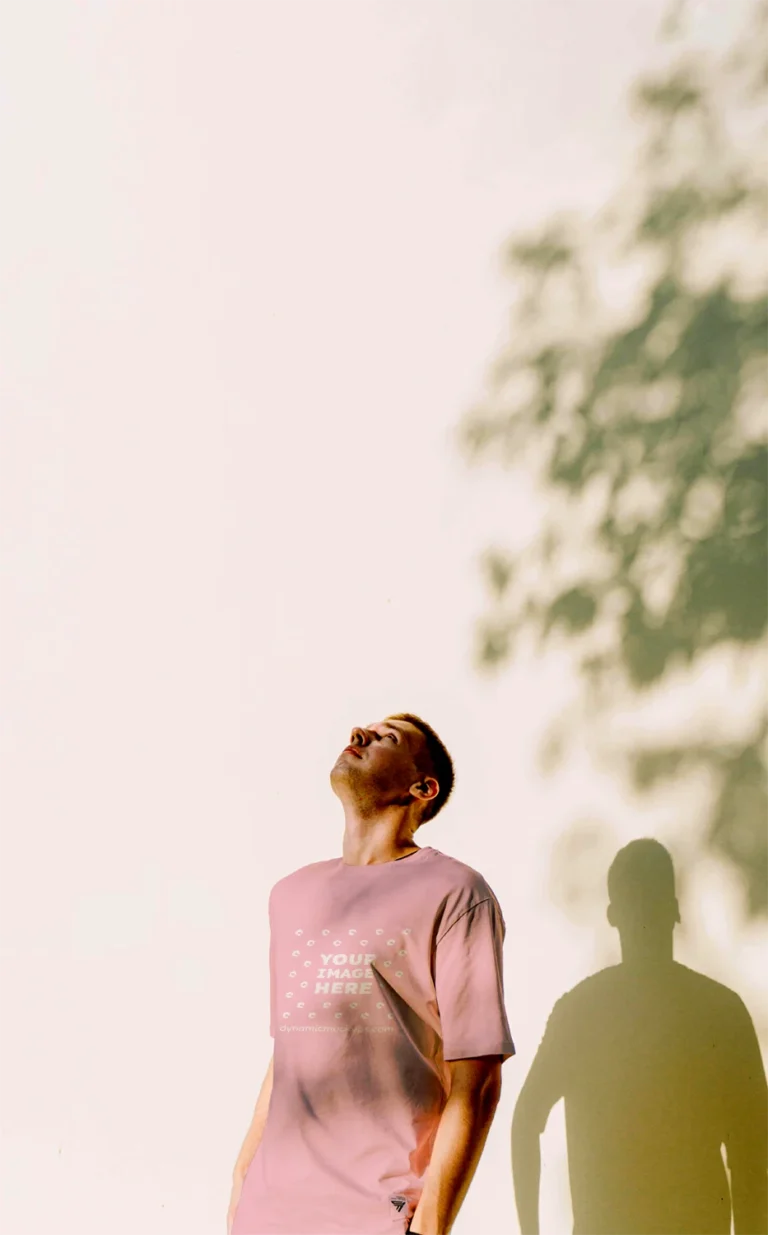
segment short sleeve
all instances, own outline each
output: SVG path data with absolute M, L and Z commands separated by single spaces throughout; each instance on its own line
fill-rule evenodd
M 471 907 L 459 916 L 437 940 L 435 960 L 435 987 L 443 1041 L 443 1058 L 448 1061 L 499 1054 L 505 1060 L 516 1053 L 505 1009 L 503 983 L 503 945 L 505 929 L 500 909 L 494 898 L 488 898 Z

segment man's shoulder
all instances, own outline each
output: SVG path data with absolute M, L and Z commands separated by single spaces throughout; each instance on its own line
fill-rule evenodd
M 499 900 L 489 881 L 479 870 L 458 858 L 439 852 L 440 860 L 438 882 L 442 909 L 439 915 L 440 939 L 466 914 L 483 904 L 499 922 L 503 933 L 507 932 L 506 925 Z
M 488 879 L 477 869 L 465 862 L 453 856 L 440 853 L 440 857 L 444 862 L 443 870 L 449 882 L 471 899 L 472 904 L 487 900 L 491 900 L 498 903 L 498 899 Z
M 326 859 L 305 864 L 279 878 L 272 886 L 270 896 L 281 890 L 304 880 L 322 876 L 330 872 L 338 863 L 338 859 Z

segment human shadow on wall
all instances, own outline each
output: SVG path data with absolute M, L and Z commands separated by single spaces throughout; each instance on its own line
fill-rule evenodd
M 673 931 L 680 919 L 671 855 L 658 841 L 641 838 L 620 849 L 608 871 L 608 921 L 620 931 L 622 961 L 587 978 L 557 1000 L 515 1108 L 512 1126 L 512 1162 L 515 1196 L 522 1235 L 539 1232 L 540 1138 L 554 1104 L 564 1098 L 574 1235 L 730 1235 L 733 1209 L 735 1235 L 757 1235 L 768 1231 L 768 1098 L 765 1073 L 755 1030 L 745 1005 L 735 991 L 673 960 Z M 723 1161 L 721 1146 L 725 1146 L 730 1182 Z

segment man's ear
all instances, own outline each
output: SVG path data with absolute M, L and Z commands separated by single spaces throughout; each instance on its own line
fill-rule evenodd
M 411 789 L 416 789 L 424 793 L 429 795 L 429 800 L 433 800 L 437 795 L 439 791 L 439 786 L 435 780 L 433 779 L 414 783 Z M 430 793 L 430 789 L 434 786 L 434 793 Z M 427 799 L 419 799 L 423 801 Z

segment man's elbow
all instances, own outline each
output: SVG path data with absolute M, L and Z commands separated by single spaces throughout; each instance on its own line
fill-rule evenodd
M 501 1097 L 502 1083 L 500 1057 L 487 1058 L 479 1057 L 449 1062 L 451 1081 L 450 1094 L 469 1106 L 486 1111 L 495 1109 Z
M 489 1079 L 483 1091 L 483 1099 L 489 1108 L 494 1111 L 498 1105 L 501 1097 L 502 1085 L 501 1074 L 499 1072 L 492 1075 Z

